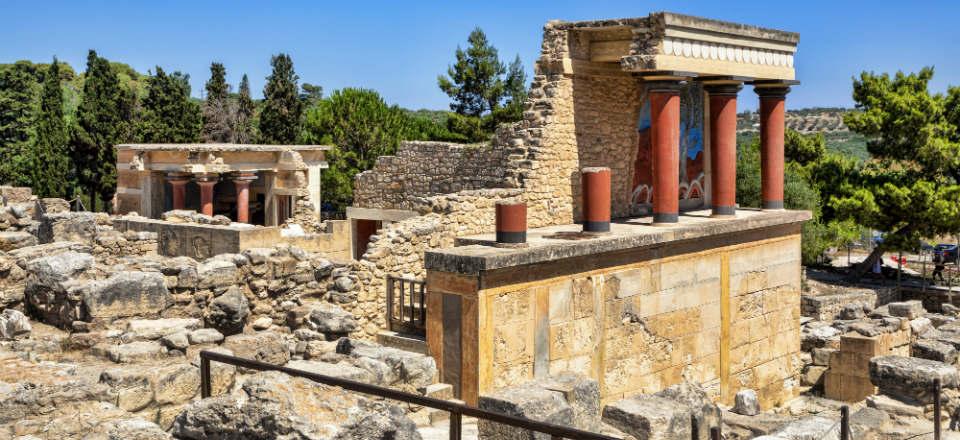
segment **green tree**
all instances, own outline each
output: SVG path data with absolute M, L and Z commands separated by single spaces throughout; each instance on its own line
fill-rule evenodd
M 378 156 L 393 154 L 401 141 L 412 138 L 418 128 L 405 111 L 396 106 L 389 106 L 378 93 L 373 90 L 346 88 L 334 92 L 316 106 L 308 109 L 304 123 L 304 131 L 300 141 L 307 143 L 333 143 L 337 148 L 328 154 L 329 169 L 322 174 L 323 199 L 341 208 L 352 202 L 352 188 L 353 176 L 357 173 L 370 169 Z
M 95 51 L 89 50 L 82 97 L 77 113 L 77 126 L 71 136 L 73 165 L 77 170 L 78 184 L 85 188 L 90 199 L 89 209 L 97 210 L 96 199 L 100 199 L 105 208 L 115 192 L 116 182 L 116 158 L 114 146 L 128 136 L 133 98 L 121 88 L 120 78 L 108 60 L 98 56 Z
M 264 98 L 263 107 L 260 114 L 259 127 L 261 142 L 269 144 L 289 144 L 294 142 L 299 134 L 303 104 L 299 99 L 297 82 L 299 78 L 294 71 L 292 60 L 288 54 L 280 54 L 272 57 L 271 64 L 273 68 L 272 74 L 268 77 L 264 90 Z
M 199 138 L 201 123 L 201 115 L 199 105 L 190 99 L 189 76 L 178 72 L 167 75 L 161 67 L 157 66 L 155 74 L 148 80 L 147 95 L 143 102 L 143 114 L 138 126 L 139 139 L 143 142 L 152 143 L 174 143 L 195 142 Z
M 527 98 L 526 75 L 521 61 L 518 54 L 508 67 L 504 83 L 505 96 L 506 100 L 502 108 L 497 109 L 493 111 L 493 118 L 494 125 L 490 131 L 494 130 L 500 123 L 520 121 L 523 117 L 524 105 Z
M 301 88 L 300 98 L 304 103 L 305 107 L 310 107 L 317 104 L 323 97 L 323 90 L 322 86 L 315 85 L 308 83 L 302 83 Z
M 233 142 L 238 143 L 251 143 L 255 137 L 253 120 L 255 109 L 255 105 L 250 93 L 250 89 L 248 77 L 244 73 L 239 86 L 239 93 L 233 127 Z
M 0 161 L 0 177 L 3 181 L 17 185 L 29 184 L 28 177 L 21 172 L 26 168 L 24 160 L 33 128 L 34 102 L 33 86 L 35 82 L 31 68 L 31 63 L 23 63 L 19 62 L 0 71 L 0 149 Z
M 203 125 L 201 131 L 201 136 L 205 142 L 220 143 L 231 142 L 234 137 L 233 128 L 234 110 L 229 99 L 229 87 L 225 80 L 226 72 L 223 64 L 214 62 L 210 65 L 211 77 L 205 84 L 206 98 L 202 109 Z
M 67 197 L 69 190 L 68 176 L 72 173 L 68 146 L 69 136 L 63 110 L 64 103 L 61 85 L 60 64 L 55 57 L 45 74 L 38 113 L 35 122 L 36 132 L 26 161 L 29 166 L 24 170 L 29 176 L 30 184 L 35 194 L 41 197 Z
M 853 97 L 857 109 L 843 118 L 850 129 L 867 137 L 867 149 L 874 159 L 849 171 L 846 181 L 834 188 L 829 203 L 839 218 L 849 219 L 863 226 L 885 232 L 884 240 L 864 262 L 851 272 L 851 278 L 859 278 L 885 251 L 914 248 L 920 239 L 960 231 L 960 145 L 956 120 L 950 119 L 959 112 L 955 94 L 946 96 L 929 93 L 928 85 L 934 73 L 933 68 L 924 68 L 919 73 L 906 74 L 899 72 L 894 76 L 864 72 L 853 83 Z

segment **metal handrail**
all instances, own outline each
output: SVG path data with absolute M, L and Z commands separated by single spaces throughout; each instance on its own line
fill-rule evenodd
M 210 368 L 210 362 L 214 361 L 258 371 L 277 371 L 316 382 L 353 391 L 450 412 L 450 440 L 460 440 L 462 419 L 464 415 L 550 435 L 553 440 L 568 439 L 597 440 L 618 440 L 613 437 L 558 425 L 490 411 L 460 403 L 414 394 L 383 387 L 350 380 L 323 375 L 211 351 L 204 350 L 199 353 L 200 358 L 201 396 L 206 399 L 212 395 Z

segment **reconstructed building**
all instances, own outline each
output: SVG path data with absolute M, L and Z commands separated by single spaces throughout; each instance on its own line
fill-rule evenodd
M 271 226 L 280 224 L 297 213 L 298 206 L 306 206 L 303 202 L 310 202 L 315 213 L 319 213 L 321 189 L 320 172 L 327 167 L 324 152 L 331 147 L 315 145 L 278 145 L 198 144 L 122 144 L 117 146 L 117 189 L 114 205 L 115 214 L 135 212 L 146 217 L 159 218 L 162 213 L 175 209 L 190 209 L 209 215 L 222 214 L 237 222 Z
M 800 37 L 794 33 L 669 13 L 656 13 L 640 18 L 548 23 L 522 122 L 500 129 L 491 145 L 468 146 L 433 143 L 404 143 L 395 157 L 381 157 L 374 169 L 357 177 L 354 208 L 347 212 L 354 225 L 355 250 L 386 274 L 415 276 L 426 280 L 425 310 L 404 316 L 423 319 L 426 345 L 440 366 L 442 376 L 468 403 L 493 390 L 569 369 L 596 378 L 604 401 L 657 391 L 687 378 L 701 383 L 718 399 L 730 404 L 739 389 L 755 389 L 766 408 L 795 395 L 800 365 L 800 226 L 811 214 L 783 210 L 785 98 L 795 82 L 794 55 Z M 739 209 L 736 200 L 736 110 L 738 99 L 759 99 L 762 173 L 762 209 Z M 500 237 L 527 237 L 526 244 L 496 244 L 495 225 L 523 223 L 495 220 L 495 203 L 526 205 L 524 220 L 531 229 L 501 231 Z M 396 316 L 395 298 L 403 292 L 386 292 L 389 322 Z M 382 243 L 385 236 L 393 247 L 405 249 L 401 256 Z M 400 307 L 414 308 L 415 298 Z

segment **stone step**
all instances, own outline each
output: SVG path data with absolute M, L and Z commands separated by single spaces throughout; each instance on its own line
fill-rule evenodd
M 425 339 L 420 336 L 404 334 L 386 330 L 381 330 L 377 336 L 377 342 L 384 346 L 426 355 L 429 355 Z

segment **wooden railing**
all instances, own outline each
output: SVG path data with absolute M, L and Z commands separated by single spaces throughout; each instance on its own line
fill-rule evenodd
M 420 336 L 425 336 L 426 326 L 426 281 L 392 276 L 386 276 L 386 293 L 387 305 L 386 315 L 389 330 L 402 333 Z

